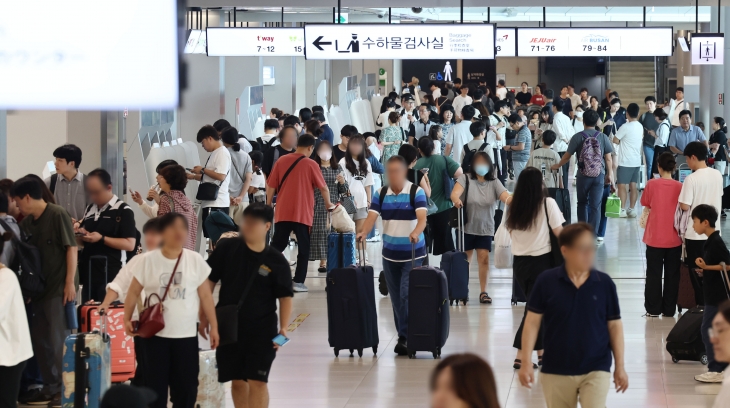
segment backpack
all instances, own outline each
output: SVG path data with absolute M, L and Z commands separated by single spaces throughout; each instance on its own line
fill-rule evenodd
M 271 148 L 273 144 L 277 139 L 276 137 L 272 137 L 269 141 L 270 142 L 264 142 L 262 138 L 258 137 L 256 140 L 259 146 L 259 150 L 264 153 L 269 149 Z
M 58 173 L 56 173 L 51 176 L 49 189 L 51 193 L 55 195 L 55 190 L 58 178 Z M 82 173 L 81 177 L 82 187 L 83 185 L 85 190 L 85 177 Z
M 478 152 L 483 151 L 488 146 L 488 142 L 484 142 L 478 149 L 472 149 L 474 150 L 468 148 L 468 143 L 464 145 L 463 149 L 464 153 L 464 156 L 461 163 L 461 166 L 464 173 L 467 173 L 471 171 L 471 165 L 474 155 Z
M 410 190 L 410 201 L 411 209 L 412 207 L 415 211 L 415 198 L 418 187 L 419 186 L 414 183 L 412 183 Z M 382 209 L 382 205 L 383 199 L 387 193 L 389 186 L 385 186 L 383 187 L 382 187 L 379 193 L 380 203 Z
M 225 233 L 233 231 L 238 231 L 238 227 L 230 216 L 225 212 L 218 210 L 211 210 L 205 221 L 205 230 L 210 240 L 215 244 L 216 244 Z
M 141 233 L 135 227 L 135 249 L 131 251 L 126 251 L 126 260 L 122 259 L 124 263 L 128 262 L 135 256 L 142 253 Z M 121 225 L 121 217 L 116 216 L 121 211 L 130 207 L 123 201 L 118 199 L 117 202 L 109 209 L 116 211 L 115 216 L 116 221 L 117 219 L 117 223 L 114 235 L 118 235 L 118 231 Z M 85 216 L 90 210 L 93 205 L 94 204 L 90 204 L 85 211 Z
M 597 137 L 598 132 L 592 136 L 588 136 L 585 132 L 580 132 L 583 138 L 583 142 L 578 157 L 578 168 L 581 174 L 587 177 L 597 177 L 600 175 L 603 168 L 602 153 L 601 147 Z
M 28 239 L 22 229 L 20 229 L 20 237 L 16 236 L 8 224 L 0 218 L 0 224 L 4 230 L 13 233 L 11 240 L 11 244 L 15 252 L 15 257 L 12 262 L 8 267 L 16 273 L 18 277 L 20 286 L 24 297 L 32 299 L 42 294 L 45 289 L 46 282 L 41 270 L 41 257 L 38 248 L 28 243 Z

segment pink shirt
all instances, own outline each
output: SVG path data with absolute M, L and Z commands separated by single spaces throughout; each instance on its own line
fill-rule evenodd
M 657 248 L 672 248 L 682 245 L 682 241 L 674 227 L 674 218 L 682 185 L 680 182 L 674 180 L 660 179 L 652 179 L 647 183 L 640 201 L 642 205 L 651 209 L 643 238 L 643 241 L 646 245 Z

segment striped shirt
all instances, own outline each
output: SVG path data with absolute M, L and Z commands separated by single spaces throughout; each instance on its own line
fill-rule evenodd
M 383 223 L 383 251 L 382 255 L 384 259 L 395 262 L 403 262 L 411 260 L 412 256 L 411 249 L 410 235 L 418 224 L 416 213 L 417 210 L 427 211 L 427 199 L 423 190 L 418 186 L 415 196 L 415 208 L 411 208 L 410 197 L 411 182 L 406 181 L 400 193 L 396 195 L 389 187 L 381 204 L 380 191 L 376 190 L 373 195 L 370 210 L 380 215 Z M 415 259 L 426 257 L 425 239 L 422 232 L 415 246 Z

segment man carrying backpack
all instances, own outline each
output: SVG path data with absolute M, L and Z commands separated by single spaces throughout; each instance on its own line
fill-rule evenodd
M 576 134 L 571 138 L 566 152 L 559 163 L 552 166 L 552 170 L 557 170 L 569 161 L 572 154 L 577 154 L 578 171 L 576 177 L 577 212 L 578 222 L 587 222 L 593 226 L 595 232 L 597 232 L 600 219 L 600 212 L 604 185 L 606 177 L 614 184 L 611 154 L 613 150 L 612 144 L 606 135 L 596 130 L 595 127 L 598 121 L 598 113 L 592 110 L 587 110 L 583 117 L 584 131 Z
M 461 167 L 464 172 L 467 173 L 471 170 L 471 165 L 472 159 L 475 153 L 482 151 L 488 154 L 493 163 L 494 161 L 494 157 L 491 145 L 485 140 L 486 134 L 486 125 L 483 121 L 472 122 L 469 128 L 470 133 L 473 135 L 473 140 L 464 145 L 461 157 Z
M 268 119 L 264 121 L 264 134 L 256 140 L 259 146 L 260 151 L 264 153 L 269 149 L 279 144 L 280 142 L 277 136 L 279 131 L 279 121 L 276 119 Z

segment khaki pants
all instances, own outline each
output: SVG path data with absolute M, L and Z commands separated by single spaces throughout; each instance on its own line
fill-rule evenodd
M 607 394 L 609 390 L 611 373 L 603 371 L 594 371 L 587 374 L 578 376 L 571 376 L 540 373 L 540 379 L 546 402 L 548 408 L 577 408 L 579 399 L 582 408 L 602 408 L 606 407 Z

